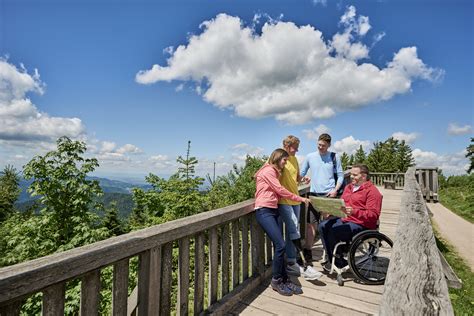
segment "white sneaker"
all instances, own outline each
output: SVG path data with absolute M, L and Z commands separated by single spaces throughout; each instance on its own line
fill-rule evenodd
M 300 276 L 300 270 L 301 270 L 300 266 L 296 263 L 295 263 L 292 265 L 288 264 L 286 268 L 287 274 L 290 275 L 296 276 Z
M 314 268 L 310 266 L 307 266 L 306 270 L 302 267 L 300 267 L 300 271 L 301 277 L 302 275 L 305 280 L 315 280 L 319 279 L 322 275 L 323 274 L 319 272 L 314 270 Z

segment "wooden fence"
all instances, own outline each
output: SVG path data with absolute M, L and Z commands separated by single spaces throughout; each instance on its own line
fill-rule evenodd
M 432 229 L 429 216 L 421 189 L 415 177 L 417 172 L 414 167 L 409 169 L 405 175 L 405 185 L 400 210 L 398 225 L 380 308 L 380 315 L 454 315 L 449 297 L 447 285 Z
M 102 241 L 89 245 L 0 269 L 0 315 L 18 315 L 22 304 L 26 298 L 38 292 L 43 292 L 42 311 L 43 315 L 63 315 L 64 311 L 66 282 L 75 279 L 81 279 L 81 293 L 80 314 L 85 315 L 98 315 L 100 288 L 100 270 L 113 265 L 112 315 L 130 315 L 138 311 L 138 315 L 169 315 L 173 308 L 171 300 L 172 283 L 177 281 L 177 303 L 175 307 L 177 315 L 209 313 L 222 313 L 240 298 L 249 293 L 265 279 L 269 277 L 271 271 L 269 267 L 272 257 L 272 244 L 256 221 L 253 209 L 254 201 L 248 200 L 237 204 L 169 222 Z M 135 256 L 139 258 L 138 285 L 134 295 L 128 297 L 130 259 Z M 173 251 L 177 244 L 179 249 L 178 263 L 176 268 L 172 263 Z M 195 271 L 190 271 L 190 260 L 193 255 Z M 190 253 L 190 244 L 194 244 L 194 254 Z M 304 195 L 308 191 L 307 187 L 299 192 Z M 177 280 L 173 280 L 173 272 L 177 272 Z

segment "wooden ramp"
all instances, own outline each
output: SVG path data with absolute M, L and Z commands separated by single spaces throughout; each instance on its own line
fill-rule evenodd
M 338 286 L 334 274 L 329 276 L 324 273 L 322 278 L 316 281 L 307 281 L 302 278 L 292 277 L 294 282 L 302 286 L 304 294 L 287 297 L 278 294 L 269 287 L 269 280 L 250 295 L 239 301 L 229 314 L 249 315 L 253 316 L 258 315 L 367 315 L 378 314 L 381 299 L 384 286 L 365 285 L 353 281 L 351 273 L 344 274 L 346 281 L 343 287 Z M 383 201 L 381 218 L 380 231 L 387 235 L 393 240 L 395 235 L 403 190 L 386 190 L 380 187 L 378 188 L 383 195 Z M 319 271 L 323 271 L 319 262 L 322 256 L 322 246 L 319 240 L 313 248 L 314 268 Z

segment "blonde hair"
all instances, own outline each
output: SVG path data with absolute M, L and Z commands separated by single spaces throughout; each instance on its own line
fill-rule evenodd
M 268 163 L 273 165 L 277 167 L 282 159 L 285 158 L 289 157 L 289 155 L 284 149 L 278 148 L 273 151 L 268 160 Z
M 283 147 L 289 147 L 293 145 L 299 145 L 300 143 L 300 141 L 296 136 L 290 135 L 283 139 Z

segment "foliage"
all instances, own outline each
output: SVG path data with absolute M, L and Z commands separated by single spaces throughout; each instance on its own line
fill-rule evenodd
M 96 197 L 101 196 L 102 191 L 97 181 L 86 180 L 87 174 L 95 170 L 98 165 L 97 159 L 86 159 L 81 156 L 86 150 L 85 142 L 73 141 L 66 137 L 62 137 L 57 140 L 57 150 L 48 152 L 45 156 L 35 156 L 24 168 L 24 175 L 26 179 L 34 179 L 28 191 L 34 196 L 40 196 L 39 200 L 43 207 L 41 212 L 48 220 L 48 224 L 57 228 L 56 239 L 56 244 L 61 245 L 69 244 L 73 247 L 88 243 L 82 237 L 86 231 L 96 228 L 98 217 L 89 211 L 102 208 L 101 204 L 97 202 Z
M 404 141 L 400 141 L 391 137 L 383 142 L 375 142 L 374 147 L 367 156 L 366 162 L 371 172 L 391 172 L 389 173 L 399 172 L 403 173 L 407 171 L 409 167 L 414 165 L 414 160 L 410 146 Z
M 106 208 L 105 215 L 103 221 L 103 226 L 108 229 L 110 236 L 117 236 L 122 234 L 126 232 L 119 218 L 118 213 L 117 202 L 114 201 L 110 203 L 109 207 Z
M 343 152 L 341 156 L 341 162 L 343 171 L 347 170 L 350 165 L 350 158 L 348 154 L 344 152 Z
M 19 178 L 18 173 L 14 167 L 8 164 L 0 174 L 0 224 L 7 218 L 15 212 L 14 204 L 17 200 L 20 194 L 19 182 Z
M 435 236 L 437 245 L 443 255 L 457 276 L 462 280 L 463 284 L 461 289 L 449 288 L 449 295 L 455 315 L 472 315 L 473 306 L 474 304 L 473 300 L 474 294 L 474 274 L 469 266 L 459 255 L 449 243 L 442 239 L 438 231 L 434 229 Z
M 470 165 L 467 171 L 467 173 L 471 173 L 474 169 L 474 137 L 471 137 L 470 142 L 472 143 L 466 147 L 466 149 L 467 152 L 465 156 L 465 157 L 470 159 Z
M 167 180 L 151 173 L 146 177 L 146 181 L 153 187 L 148 191 L 138 188 L 133 189 L 133 197 L 135 204 L 130 220 L 131 229 L 136 229 L 165 222 L 187 216 L 199 213 L 205 210 L 205 196 L 199 190 L 205 179 L 195 176 L 195 167 L 199 161 L 194 157 L 190 156 L 190 140 L 188 144 L 186 159 L 180 156 L 176 159 L 179 165 L 177 173 L 173 175 Z
M 358 150 L 356 152 L 354 156 L 353 163 L 354 164 L 365 164 L 367 158 L 366 155 L 365 151 L 363 149 L 362 145 L 360 145 Z
M 440 202 L 445 206 L 455 213 L 474 224 L 474 172 L 468 175 L 444 177 L 439 177 L 440 181 L 440 187 L 439 194 Z
M 207 195 L 207 209 L 213 209 L 222 207 L 243 201 L 254 197 L 255 191 L 255 187 L 254 174 L 258 171 L 268 158 L 266 157 L 256 157 L 246 156 L 245 166 L 241 167 L 234 165 L 232 170 L 226 175 L 218 177 L 213 183 Z

